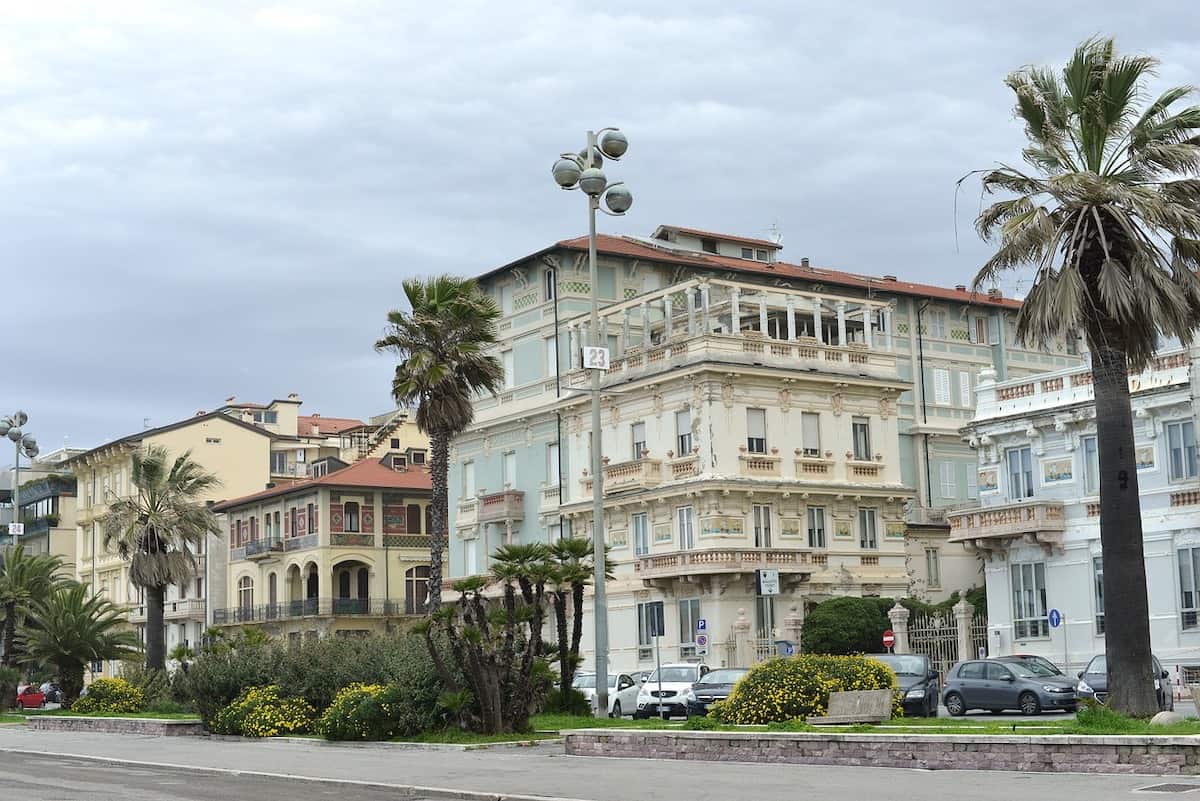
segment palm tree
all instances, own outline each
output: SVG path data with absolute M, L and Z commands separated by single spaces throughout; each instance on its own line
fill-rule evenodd
M 424 280 L 408 280 L 402 285 L 411 309 L 408 313 L 397 310 L 389 312 L 387 334 L 375 344 L 376 351 L 393 351 L 399 358 L 392 384 L 392 396 L 401 405 L 417 404 L 415 422 L 430 437 L 432 450 L 431 475 L 433 489 L 430 535 L 430 579 L 428 609 L 432 613 L 440 607 L 444 552 L 447 542 L 449 446 L 451 439 L 461 433 L 474 419 L 473 399 L 481 393 L 496 393 L 502 385 L 504 372 L 499 360 L 485 351 L 496 342 L 496 323 L 501 313 L 492 299 L 482 293 L 473 280 L 443 276 Z
M 61 580 L 58 574 L 66 564 L 62 558 L 53 554 L 27 554 L 22 545 L 6 547 L 0 558 L 0 604 L 3 608 L 4 625 L 3 634 L 3 655 L 0 666 L 11 667 L 16 661 L 16 631 L 28 614 L 34 600 L 44 598 Z
M 1003 165 L 982 175 L 984 191 L 1016 195 L 994 203 L 980 214 L 975 225 L 984 240 L 999 239 L 997 250 L 975 277 L 975 290 L 1007 271 L 1029 264 L 1036 275 L 1018 317 L 1017 336 L 1027 343 L 1045 344 L 1083 331 L 1089 345 L 1095 398 L 1100 470 L 1100 519 L 1106 623 L 1105 637 L 1112 707 L 1131 715 L 1146 716 L 1155 712 L 1142 531 L 1128 376 L 1149 366 L 1161 335 L 1189 344 L 1200 317 L 1200 181 L 1194 176 L 1200 168 L 1200 107 L 1175 108 L 1192 91 L 1190 87 L 1171 88 L 1144 105 L 1146 82 L 1157 62 L 1146 56 L 1117 56 L 1111 39 L 1090 39 L 1079 46 L 1059 76 L 1047 68 L 1027 67 L 1011 74 L 1006 82 L 1016 95 L 1016 110 L 1030 142 L 1023 152 L 1026 169 Z
M 92 595 L 87 587 L 72 581 L 61 585 L 32 605 L 31 617 L 38 625 L 24 625 L 19 633 L 27 661 L 55 666 L 64 698 L 63 706 L 68 708 L 82 690 L 84 671 L 90 662 L 113 659 L 124 659 L 137 655 L 139 650 L 136 635 L 127 628 L 123 611 L 104 598 Z
M 146 670 L 165 670 L 165 633 L 163 625 L 164 602 L 167 586 L 185 584 L 195 575 L 197 567 L 196 551 L 209 534 L 220 534 L 216 518 L 201 498 L 219 484 L 219 479 L 190 459 L 190 451 L 172 460 L 162 446 L 151 446 L 144 452 L 134 453 L 131 478 L 137 490 L 136 496 L 114 500 L 103 520 L 105 549 L 114 547 L 122 558 L 130 562 L 130 580 L 144 591 L 146 610 Z
M 554 607 L 558 643 L 556 653 L 559 663 L 559 677 L 560 689 L 564 694 L 571 686 L 580 662 L 579 652 L 582 639 L 585 589 L 593 580 L 593 552 L 591 540 L 572 537 L 559 538 L 549 549 L 552 562 L 552 590 L 551 595 Z M 607 569 L 607 559 L 606 555 L 606 578 L 613 578 L 611 571 Z M 571 619 L 570 633 L 568 637 L 568 612 Z

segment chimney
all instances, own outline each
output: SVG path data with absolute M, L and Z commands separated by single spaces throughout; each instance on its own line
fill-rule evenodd
M 966 285 L 962 284 L 958 284 L 954 286 L 956 291 L 965 292 L 967 289 Z
M 894 275 L 883 275 L 882 278 L 885 281 L 893 282 L 897 281 L 897 277 Z
M 988 290 L 988 296 L 990 300 L 999 300 L 1003 297 L 1002 292 L 998 287 L 993 287 Z
M 253 412 L 249 410 L 242 410 L 241 415 L 241 421 L 246 422 L 253 423 Z
M 288 393 L 287 399 L 290 401 L 298 401 L 299 397 L 298 393 Z
M 320 418 L 320 414 L 315 412 L 310 416 L 314 419 L 318 419 Z
M 206 415 L 208 413 L 204 410 L 202 409 L 195 411 L 195 416 L 198 417 Z
M 801 266 L 806 268 L 810 266 L 810 262 L 808 257 L 801 257 Z

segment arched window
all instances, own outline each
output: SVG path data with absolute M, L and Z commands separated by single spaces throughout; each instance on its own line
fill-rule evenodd
M 269 599 L 268 603 L 273 606 L 277 604 L 278 600 L 277 595 L 277 574 L 271 573 L 268 580 L 268 589 Z
M 238 597 L 239 609 L 246 610 L 251 610 L 254 604 L 253 593 L 253 579 L 248 576 L 244 576 L 238 580 Z
M 360 528 L 359 523 L 359 504 L 355 502 L 348 502 L 344 504 L 344 530 L 347 532 L 359 532 Z
M 408 569 L 405 575 L 405 614 L 421 614 L 425 612 L 428 603 L 430 570 L 428 566 L 423 565 Z
M 360 567 L 357 573 L 357 590 L 359 599 L 365 599 L 369 598 L 369 570 L 365 567 Z
M 407 507 L 407 533 L 412 534 L 422 534 L 421 521 L 421 507 L 417 504 L 409 504 Z
M 319 595 L 319 579 L 317 570 L 315 566 L 310 566 L 306 581 L 305 596 L 306 599 L 316 599 Z
M 338 598 L 351 598 L 350 594 L 351 580 L 350 571 L 346 570 L 341 570 L 338 576 Z

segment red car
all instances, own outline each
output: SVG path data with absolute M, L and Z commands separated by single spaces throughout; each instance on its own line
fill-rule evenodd
M 15 701 L 15 705 L 17 709 L 23 709 L 40 708 L 44 706 L 46 702 L 45 695 L 39 690 L 37 686 L 31 685 L 21 690 L 17 695 Z

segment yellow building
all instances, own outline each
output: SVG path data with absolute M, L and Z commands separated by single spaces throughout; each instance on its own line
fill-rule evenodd
M 229 538 L 227 602 L 213 613 L 215 625 L 259 625 L 270 635 L 291 637 L 348 636 L 388 630 L 402 618 L 423 613 L 428 594 L 430 476 L 426 468 L 408 466 L 414 453 L 424 462 L 425 449 L 407 449 L 343 466 L 331 457 L 324 461 L 329 470 L 317 478 L 281 486 L 215 505 Z

